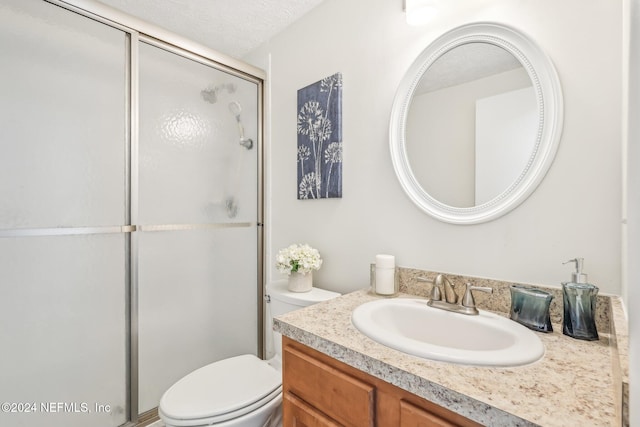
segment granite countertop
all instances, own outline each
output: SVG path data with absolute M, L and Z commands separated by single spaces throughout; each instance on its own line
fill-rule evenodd
M 482 424 L 493 426 L 601 426 L 621 425 L 621 370 L 624 377 L 626 367 L 620 367 L 616 345 L 617 340 L 605 331 L 600 331 L 600 341 L 581 341 L 562 335 L 562 326 L 554 323 L 554 332 L 549 334 L 537 333 L 545 347 L 545 355 L 539 361 L 525 366 L 502 368 L 466 366 L 418 358 L 389 348 L 370 339 L 358 331 L 351 323 L 351 313 L 358 305 L 380 298 L 364 289 L 274 318 L 274 329 L 282 334 L 367 373 L 388 382 Z M 417 298 L 413 295 L 400 294 L 399 297 Z

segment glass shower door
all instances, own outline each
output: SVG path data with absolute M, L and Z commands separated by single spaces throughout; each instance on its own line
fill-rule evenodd
M 0 416 L 1 426 L 118 426 L 127 421 L 127 307 L 126 162 L 126 35 L 121 31 L 41 1 L 3 0 L 0 4 L 0 51 L 3 57 L 0 74 L 0 241 L 0 402 L 4 402 Z
M 258 233 L 257 228 L 258 150 L 247 141 L 256 141 L 258 129 L 258 89 L 257 84 L 218 70 L 198 58 L 186 56 L 172 48 L 142 42 L 139 46 L 139 121 L 140 125 L 138 158 L 137 221 L 139 231 L 136 235 L 138 283 L 139 414 L 156 407 L 162 394 L 176 381 L 193 370 L 226 357 L 258 351 Z

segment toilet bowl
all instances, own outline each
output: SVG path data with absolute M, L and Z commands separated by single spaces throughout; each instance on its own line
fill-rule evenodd
M 286 281 L 270 283 L 267 287 L 267 305 L 266 340 L 273 344 L 275 355 L 269 360 L 263 360 L 251 354 L 240 355 L 212 363 L 196 370 L 179 380 L 166 391 L 159 402 L 158 414 L 167 427 L 196 427 L 213 425 L 219 427 L 273 427 L 281 424 L 282 385 L 281 360 L 281 334 L 272 331 L 273 317 L 310 305 L 337 297 L 338 293 L 315 288 L 308 292 L 298 293 L 288 291 Z
M 266 424 L 275 408 L 281 402 L 281 373 L 254 355 L 241 355 L 210 364 L 194 371 L 178 381 L 162 395 L 159 407 L 159 414 L 167 426 L 203 426 L 207 425 L 228 426 L 262 426 Z

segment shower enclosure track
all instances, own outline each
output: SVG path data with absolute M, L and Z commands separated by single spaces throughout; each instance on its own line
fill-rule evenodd
M 238 222 L 236 223 L 216 223 L 194 224 L 160 224 L 112 226 L 90 227 L 61 227 L 10 229 L 0 230 L 0 238 L 23 237 L 56 236 L 88 235 L 97 234 L 107 234 L 130 233 L 138 231 L 146 232 L 167 231 L 201 230 L 231 228 L 239 228 L 255 226 L 259 224 L 255 222 Z

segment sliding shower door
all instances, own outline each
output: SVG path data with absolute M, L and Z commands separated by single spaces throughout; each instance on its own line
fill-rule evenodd
M 126 228 L 127 100 L 126 33 L 43 2 L 16 0 L 3 0 L 0 6 L 0 51 L 3 57 L 0 72 L 0 324 L 0 426 L 118 426 L 127 420 L 127 271 L 128 261 Z
M 137 235 L 138 254 L 139 382 L 139 409 L 141 413 L 157 406 L 161 396 L 174 382 L 195 369 L 226 357 L 246 353 L 257 354 L 258 335 L 257 262 L 258 246 L 257 217 L 258 163 L 257 148 L 241 143 L 257 139 L 258 89 L 256 84 L 215 69 L 205 61 L 167 47 L 141 43 L 139 47 L 139 172 Z
M 260 109 L 262 80 L 137 32 L 117 19 L 121 15 L 97 16 L 84 10 L 93 4 L 82 0 L 83 11 L 58 0 L 1 0 L 0 5 L 0 130 L 0 384 L 0 426 L 99 427 L 131 426 L 140 414 L 157 407 L 163 391 L 192 370 L 226 357 L 248 353 L 260 355 L 259 334 L 261 307 Z

